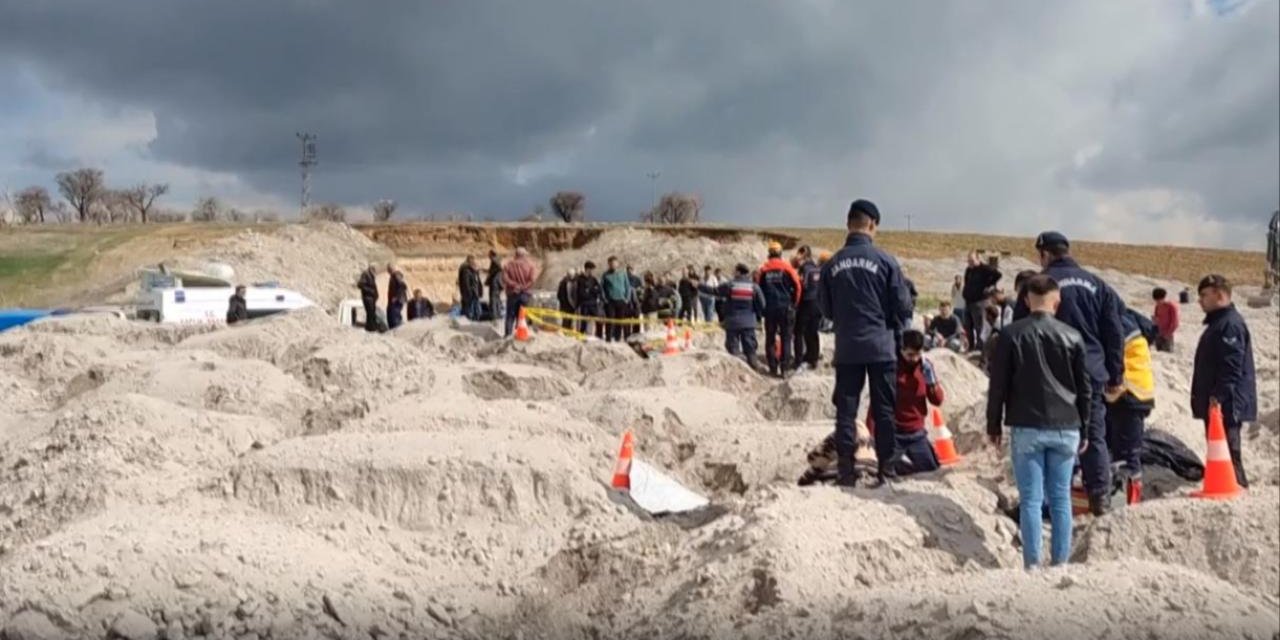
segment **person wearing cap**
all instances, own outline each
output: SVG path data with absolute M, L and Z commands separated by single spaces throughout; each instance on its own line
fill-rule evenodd
M 793 330 L 796 317 L 796 307 L 802 299 L 802 284 L 799 276 L 789 263 L 782 259 L 782 245 L 776 241 L 771 241 L 768 246 L 768 258 L 758 271 L 757 281 L 765 297 L 765 326 L 766 344 L 765 353 L 770 375 L 785 376 L 791 365 Z M 776 340 L 781 340 L 781 359 L 775 347 Z
M 1071 257 L 1069 240 L 1056 230 L 1039 234 L 1035 244 L 1044 273 L 1059 283 L 1061 301 L 1056 312 L 1056 318 L 1077 330 L 1082 336 L 1086 349 L 1086 363 L 1093 385 L 1091 392 L 1091 413 L 1085 430 L 1086 442 L 1080 461 L 1085 488 L 1089 496 L 1090 510 L 1095 516 L 1107 512 L 1112 486 L 1109 449 L 1107 445 L 1105 397 L 1121 394 L 1124 380 L 1124 334 L 1121 318 L 1123 306 L 1116 292 L 1100 278 L 1083 268 Z M 1027 303 L 1023 300 L 1015 306 L 1015 320 L 1031 315 Z
M 797 308 L 795 332 L 794 368 L 799 371 L 802 367 L 812 370 L 817 368 L 820 355 L 819 331 L 822 314 L 818 305 L 818 293 L 821 276 L 821 270 L 814 261 L 812 249 L 807 244 L 798 250 L 796 256 L 799 263 L 798 270 L 802 287 L 800 304 Z
M 1238 484 L 1244 489 L 1249 486 L 1242 462 L 1241 445 L 1241 429 L 1243 423 L 1257 420 L 1257 386 L 1251 335 L 1246 322 L 1232 302 L 1232 285 L 1224 276 L 1208 275 L 1198 285 L 1200 307 L 1205 313 L 1204 328 L 1196 349 L 1190 401 L 1193 416 L 1208 423 L 1210 408 L 1215 405 L 1221 409 L 1228 447 Z
M 744 264 L 739 263 L 735 268 L 735 278 L 731 281 L 725 282 L 714 288 L 704 283 L 698 285 L 699 291 L 714 296 L 724 301 L 722 321 L 726 335 L 725 349 L 728 353 L 736 356 L 741 355 L 751 369 L 757 370 L 756 350 L 757 346 L 756 329 L 759 318 L 765 313 L 765 299 L 760 287 L 752 279 L 749 268 Z
M 889 463 L 895 459 L 894 415 L 896 404 L 896 364 L 901 334 L 911 315 L 911 302 L 901 269 L 896 259 L 873 244 L 881 218 L 878 208 L 868 200 L 857 200 L 850 205 L 847 217 L 848 236 L 845 245 L 822 267 L 819 288 L 819 306 L 824 316 L 833 322 L 835 329 L 835 388 L 832 399 L 836 409 L 835 432 L 839 466 L 837 484 L 852 487 L 857 478 L 853 464 L 857 448 L 855 433 L 860 399 L 864 387 L 869 385 L 871 410 L 876 427 L 874 442 L 880 466 L 877 479 L 882 482 L 896 474 Z

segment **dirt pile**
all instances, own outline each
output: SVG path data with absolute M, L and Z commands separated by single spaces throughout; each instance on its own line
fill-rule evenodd
M 250 229 L 235 236 L 218 240 L 201 249 L 196 257 L 175 260 L 175 267 L 200 268 L 212 261 L 224 263 L 234 268 L 236 280 L 243 283 L 278 282 L 281 286 L 299 291 L 332 314 L 341 299 L 356 296 L 354 282 L 371 261 L 382 266 L 393 257 L 385 248 L 344 224 L 336 223 L 287 224 L 266 234 Z
M 705 264 L 722 269 L 724 274 L 731 276 L 736 263 L 744 263 L 753 269 L 766 259 L 766 240 L 762 237 L 748 237 L 723 243 L 704 237 L 673 237 L 645 230 L 631 228 L 610 230 L 580 248 L 551 254 L 545 257 L 539 283 L 540 288 L 552 289 L 569 269 L 581 270 L 587 260 L 597 263 L 599 276 L 607 268 L 606 259 L 616 255 L 621 265 L 631 265 L 639 275 L 650 271 L 659 276 L 670 275 L 677 278 L 686 265 L 694 265 L 700 275 Z

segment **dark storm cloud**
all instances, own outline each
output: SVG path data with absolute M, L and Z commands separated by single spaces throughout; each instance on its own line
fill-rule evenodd
M 1277 145 L 1277 2 L 1262 2 L 1219 19 L 1195 21 L 1172 3 L 856 3 L 833 0 L 608 3 L 588 0 L 392 2 L 293 1 L 129 2 L 0 0 L 0 54 L 64 93 L 153 113 L 157 130 L 149 152 L 159 161 L 234 174 L 263 190 L 291 198 L 297 188 L 295 130 L 320 134 L 317 198 L 357 203 L 391 195 L 411 210 L 465 210 L 511 217 L 523 214 L 558 187 L 582 188 L 596 217 L 632 216 L 650 201 L 649 170 L 661 170 L 660 188 L 701 191 L 713 216 L 755 222 L 829 223 L 851 195 L 873 195 L 928 226 L 1021 231 L 1029 216 L 1074 218 L 1094 200 L 1134 190 L 1193 192 L 1212 215 L 1231 218 L 1274 206 Z M 981 212 L 976 219 L 957 218 L 955 211 Z M 1075 155 L 1096 146 L 1083 164 Z

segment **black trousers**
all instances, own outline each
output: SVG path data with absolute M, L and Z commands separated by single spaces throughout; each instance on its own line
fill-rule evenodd
M 793 334 L 793 327 L 795 320 L 795 314 L 794 309 L 788 309 L 765 311 L 765 341 L 766 361 L 771 373 L 776 373 L 779 369 L 786 370 L 791 362 Z M 781 340 L 781 359 L 778 355 L 775 340 Z
M 1249 484 L 1242 462 L 1241 437 L 1242 424 L 1224 419 L 1224 424 L 1229 452 L 1238 484 L 1243 488 L 1248 488 Z M 1208 423 L 1206 419 L 1206 436 L 1208 428 Z
M 629 317 L 630 304 L 625 301 L 608 301 L 607 316 L 612 319 L 625 319 Z M 624 340 L 627 335 L 624 325 L 618 324 L 609 324 L 606 333 L 606 340 L 610 342 Z
M 362 303 L 365 314 L 365 330 L 368 332 L 377 332 L 378 330 L 376 298 L 362 297 Z
M 1132 407 L 1121 403 L 1106 405 L 1106 438 L 1112 459 L 1118 462 L 1124 462 L 1132 475 L 1140 475 L 1142 469 L 1141 460 L 1142 446 L 1145 427 L 1144 423 L 1149 411 Z
M 584 320 L 580 320 L 578 326 L 578 331 L 586 335 L 594 335 L 599 339 L 605 339 L 605 325 L 599 322 L 591 322 Z M 601 312 L 598 304 L 584 304 L 578 311 L 578 315 L 590 317 L 601 317 Z
M 808 363 L 811 368 L 817 368 L 820 354 L 819 339 L 819 329 L 822 316 L 816 302 L 810 301 L 801 303 L 796 312 L 794 347 L 794 360 L 793 367 L 798 368 L 800 363 Z
M 1107 441 L 1107 409 L 1104 397 L 1104 384 L 1100 382 L 1093 382 L 1093 390 L 1090 421 L 1084 428 L 1088 446 L 1079 459 L 1084 485 L 1089 495 L 1109 495 L 1111 491 L 1111 459 Z
M 757 344 L 756 329 L 752 327 L 747 329 L 738 329 L 726 330 L 726 339 L 725 348 L 728 353 L 735 356 L 741 355 L 752 369 L 756 369 L 756 354 Z
M 562 313 L 569 314 L 573 314 L 575 310 L 571 305 L 563 304 L 563 303 L 559 305 L 559 309 Z M 565 317 L 562 321 L 562 327 L 565 329 L 572 330 L 574 326 L 574 320 Z
M 966 306 L 964 312 L 963 322 L 970 351 L 980 349 L 979 340 L 981 330 L 985 320 L 985 309 L 987 305 L 986 301 L 981 300 L 973 303 L 966 302 Z
M 874 440 L 877 457 L 882 471 L 891 471 L 896 449 L 894 413 L 896 402 L 896 361 L 879 363 L 859 364 L 837 364 L 833 402 L 836 408 L 835 435 L 839 478 L 844 479 L 854 477 L 854 461 L 857 448 L 856 435 L 856 423 L 862 391 L 869 382 L 871 411 L 875 425 Z

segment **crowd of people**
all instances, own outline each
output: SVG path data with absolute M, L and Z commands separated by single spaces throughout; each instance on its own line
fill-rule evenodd
M 869 386 L 869 426 L 877 464 L 873 479 L 878 485 L 904 474 L 937 469 L 937 459 L 922 431 L 926 408 L 945 401 L 940 379 L 922 353 L 927 346 L 982 350 L 989 375 L 986 428 L 991 444 L 1000 449 L 1007 430 L 1018 492 L 1024 564 L 1029 568 L 1040 565 L 1042 553 L 1041 513 L 1047 509 L 1051 523 L 1050 560 L 1054 565 L 1068 561 L 1072 521 L 1071 483 L 1078 465 L 1092 514 L 1106 513 L 1116 486 L 1113 469 L 1127 477 L 1127 499 L 1141 499 L 1141 446 L 1146 419 L 1156 402 L 1150 348 L 1172 350 L 1179 317 L 1162 289 L 1152 292 L 1156 305 L 1152 319 L 1128 307 L 1105 281 L 1081 267 L 1071 255 L 1069 239 L 1057 232 L 1042 233 L 1034 244 L 1043 269 L 1017 274 L 1014 301 L 998 285 L 1001 278 L 995 262 L 983 263 L 971 254 L 965 276 L 956 278 L 954 300 L 944 302 L 923 333 L 909 329 L 914 313 L 910 287 L 896 260 L 873 244 L 882 217 L 874 204 L 860 199 L 849 206 L 846 245 L 820 268 L 816 294 L 821 314 L 835 323 L 835 433 L 809 458 L 826 460 L 825 449 L 834 448 L 836 485 L 853 486 L 859 481 L 857 419 L 862 391 Z M 1207 275 L 1197 286 L 1206 326 L 1197 347 L 1189 402 L 1194 416 L 1207 424 L 1212 410 L 1221 412 L 1238 485 L 1248 487 L 1240 446 L 1241 424 L 1257 419 L 1256 385 L 1250 333 L 1232 302 L 1232 284 L 1220 275 Z M 957 318 L 952 307 L 963 302 L 966 310 Z

